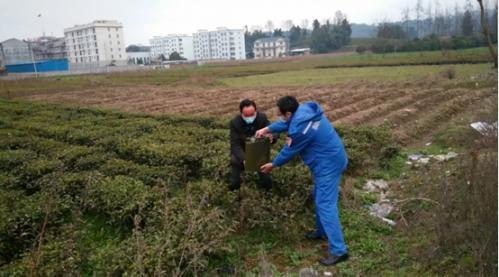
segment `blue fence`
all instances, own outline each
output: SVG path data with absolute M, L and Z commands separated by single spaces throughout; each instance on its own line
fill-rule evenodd
M 69 64 L 67 59 L 56 59 L 54 60 L 36 61 L 36 71 L 39 72 L 62 71 L 67 71 L 69 68 Z M 4 65 L 8 73 L 26 73 L 35 72 L 35 68 L 33 63 L 23 63 L 25 64 Z

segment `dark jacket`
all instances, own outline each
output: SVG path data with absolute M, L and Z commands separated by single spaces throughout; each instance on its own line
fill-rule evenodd
M 257 112 L 257 116 L 252 124 L 247 124 L 242 118 L 240 114 L 234 117 L 230 122 L 230 133 L 231 155 L 231 162 L 235 164 L 241 164 L 245 159 L 245 142 L 246 138 L 254 136 L 256 131 L 262 128 L 267 127 L 270 123 L 265 114 L 261 112 Z M 272 143 L 275 143 L 276 139 L 275 137 Z

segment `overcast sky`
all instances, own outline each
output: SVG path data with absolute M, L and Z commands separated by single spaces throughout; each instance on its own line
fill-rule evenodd
M 43 29 L 47 35 L 63 36 L 63 29 L 78 24 L 84 24 L 99 19 L 114 19 L 124 24 L 125 44 L 149 44 L 149 40 L 152 36 L 179 33 L 191 34 L 199 29 L 214 29 L 221 26 L 232 28 L 242 28 L 246 25 L 251 29 L 259 26 L 263 27 L 268 20 L 272 20 L 276 28 L 280 27 L 285 20 L 290 19 L 296 24 L 300 24 L 303 19 L 308 19 L 311 25 L 313 19 L 325 20 L 333 17 L 335 11 L 340 10 L 348 15 L 350 22 L 359 23 L 376 23 L 386 18 L 395 21 L 401 19 L 401 10 L 409 6 L 413 9 L 417 0 L 315 0 L 311 1 L 297 0 L 247 0 L 243 1 L 231 0 L 73 0 L 0 0 L 0 41 L 14 37 L 22 39 L 41 36 Z M 466 0 L 423 0 L 425 10 L 428 6 L 428 2 L 437 3 L 452 10 L 456 2 L 463 6 Z M 486 0 L 493 4 L 497 0 Z M 474 6 L 477 2 L 472 0 Z M 41 18 L 36 16 L 42 14 Z

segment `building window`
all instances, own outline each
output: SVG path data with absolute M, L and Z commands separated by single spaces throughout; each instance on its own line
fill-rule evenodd
M 108 38 L 111 38 L 111 34 L 110 35 L 109 33 Z

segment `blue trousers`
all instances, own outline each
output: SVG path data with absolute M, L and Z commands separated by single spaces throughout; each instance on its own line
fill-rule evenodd
M 315 206 L 316 216 L 316 225 L 317 235 L 321 236 L 325 235 L 328 239 L 329 249 L 330 254 L 336 256 L 340 256 L 347 253 L 348 251 L 344 241 L 341 224 L 339 219 L 338 206 L 339 187 L 342 173 L 332 174 L 326 176 L 314 177 L 314 183 L 313 196 L 316 207 Z

